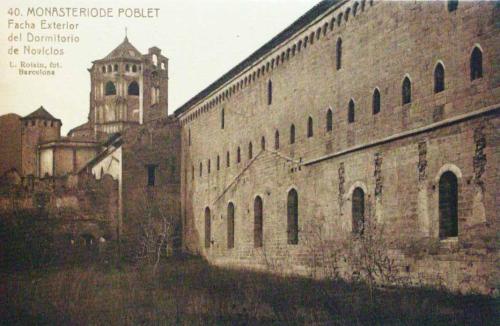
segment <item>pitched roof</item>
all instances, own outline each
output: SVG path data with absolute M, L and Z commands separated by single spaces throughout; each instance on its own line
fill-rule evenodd
M 58 119 L 53 116 L 42 106 L 41 107 L 24 117 L 21 119 L 38 119 L 47 120 L 60 121 L 60 119 Z
M 249 56 L 218 79 L 189 100 L 175 111 L 173 115 L 177 116 L 184 112 L 196 103 L 204 98 L 247 68 L 274 49 L 275 47 L 283 42 L 293 35 L 302 28 L 335 5 L 339 5 L 346 1 L 340 0 L 323 0 L 309 10 L 281 32 L 254 52 Z
M 79 131 L 88 130 L 92 129 L 90 123 L 88 122 L 85 123 L 71 129 L 68 133 L 69 134 L 74 133 L 72 132 Z
M 113 50 L 105 57 L 100 60 L 126 59 L 133 59 L 137 60 L 142 58 L 142 54 L 129 42 L 128 37 L 125 37 L 125 38 L 121 44 L 119 45 Z

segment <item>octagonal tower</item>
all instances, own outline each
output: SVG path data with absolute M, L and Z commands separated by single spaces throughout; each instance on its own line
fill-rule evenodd
M 93 130 L 96 136 L 101 133 L 109 134 L 121 131 L 131 125 L 141 124 L 168 115 L 168 59 L 161 54 L 161 50 L 156 47 L 150 48 L 147 54 L 141 54 L 129 41 L 126 36 L 124 41 L 103 59 L 93 61 L 93 65 L 89 70 L 91 77 L 90 108 L 89 115 L 89 128 Z

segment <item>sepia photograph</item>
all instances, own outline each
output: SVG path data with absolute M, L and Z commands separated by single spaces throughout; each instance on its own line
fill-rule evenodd
M 0 325 L 498 325 L 500 321 L 500 164 L 500 3 L 496 1 L 428 0 L 3 0 L 0 4 L 0 268 Z

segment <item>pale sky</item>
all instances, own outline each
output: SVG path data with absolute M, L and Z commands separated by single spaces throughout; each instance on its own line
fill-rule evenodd
M 87 70 L 91 65 L 91 61 L 104 57 L 122 41 L 127 26 L 129 41 L 144 54 L 150 46 L 158 46 L 169 59 L 169 114 L 197 93 L 248 56 L 316 4 L 320 0 L 199 0 L 115 1 L 25 0 L 2 0 L 0 4 L 0 40 L 0 70 L 2 74 L 0 81 L 0 115 L 12 112 L 23 116 L 35 110 L 41 105 L 63 122 L 63 134 L 86 121 L 89 107 L 90 76 Z M 118 8 L 160 8 L 159 18 L 86 18 L 14 17 L 9 15 L 9 8 L 19 8 L 21 14 L 25 14 L 28 7 L 111 7 L 116 15 Z M 58 31 L 41 31 L 38 24 L 42 18 L 50 21 L 79 23 L 79 30 L 58 32 L 63 35 L 72 34 L 80 37 L 80 43 L 55 44 L 7 41 L 10 34 L 31 32 L 35 34 L 50 35 Z M 44 62 L 58 61 L 63 65 L 54 76 L 21 76 L 15 68 L 9 68 L 9 61 Z M 11 45 L 20 46 L 64 48 L 65 56 L 16 56 L 7 54 Z M 29 21 L 37 23 L 36 30 L 17 30 L 7 28 L 10 17 L 19 22 Z

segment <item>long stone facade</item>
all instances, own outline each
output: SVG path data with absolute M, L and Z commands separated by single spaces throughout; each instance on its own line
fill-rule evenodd
M 314 277 L 340 277 L 354 281 L 368 270 L 375 270 L 377 281 L 417 285 L 443 285 L 452 290 L 498 293 L 498 137 L 500 102 L 500 35 L 497 25 L 500 10 L 493 2 L 419 2 L 321 1 L 279 34 L 168 116 L 168 59 L 154 46 L 143 55 L 126 39 L 105 58 L 94 61 L 90 71 L 91 83 L 89 121 L 71 130 L 66 138 L 60 136 L 61 121 L 42 108 L 23 118 L 13 114 L 0 117 L 2 140 L 0 213 L 7 217 L 12 201 L 10 188 L 23 190 L 15 201 L 26 211 L 45 217 L 34 205 L 41 191 L 50 199 L 44 214 L 61 220 L 62 230 L 71 229 L 70 236 L 79 237 L 87 226 L 100 225 L 91 237 L 133 243 L 148 219 L 173 221 L 168 249 L 181 247 L 185 252 L 203 255 L 209 262 L 228 267 L 257 269 L 280 273 L 297 273 Z
M 340 242 L 356 242 L 373 228 L 382 230 L 388 254 L 400 275 L 424 284 L 443 284 L 450 289 L 491 293 L 495 291 L 498 274 L 496 270 L 498 218 L 498 135 L 500 100 L 500 71 L 495 63 L 499 59 L 500 35 L 496 26 L 499 11 L 494 3 L 419 2 L 323 1 L 229 72 L 174 112 L 182 127 L 182 173 L 181 192 L 184 245 L 186 250 L 199 253 L 217 265 L 263 269 L 279 264 L 281 271 L 312 275 L 318 264 L 312 251 L 335 251 Z M 339 262 L 342 277 L 352 278 L 352 268 Z

